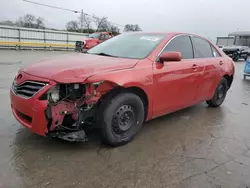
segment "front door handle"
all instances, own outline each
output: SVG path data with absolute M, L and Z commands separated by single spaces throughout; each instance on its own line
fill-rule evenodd
M 222 65 L 223 65 L 223 61 L 220 61 L 219 64 Z

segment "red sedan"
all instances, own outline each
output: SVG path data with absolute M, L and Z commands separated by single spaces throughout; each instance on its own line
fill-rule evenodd
M 14 80 L 10 93 L 12 111 L 18 121 L 33 132 L 40 135 L 56 137 L 71 141 L 86 141 L 85 129 L 91 127 L 98 126 L 104 141 L 109 144 L 115 146 L 121 145 L 131 141 L 140 130 L 144 122 L 149 120 L 187 107 L 205 101 L 212 107 L 217 107 L 222 104 L 233 81 L 234 73 L 234 62 L 225 54 L 209 41 L 202 37 L 190 34 L 178 33 L 139 33 L 120 34 L 98 45 L 84 53 L 68 55 L 32 64 L 20 70 Z
M 93 33 L 88 36 L 88 38 L 86 38 L 82 41 L 76 41 L 75 47 L 75 51 L 80 51 L 80 52 L 84 50 L 87 50 L 113 37 L 112 33 L 110 32 L 95 32 L 97 33 Z

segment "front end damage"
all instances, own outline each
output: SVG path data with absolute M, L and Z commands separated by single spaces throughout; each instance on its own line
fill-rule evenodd
M 48 100 L 48 105 L 45 111 L 45 115 L 48 123 L 47 126 L 48 131 L 47 136 L 59 138 L 69 141 L 73 141 L 82 142 L 87 141 L 87 137 L 85 131 L 87 128 L 91 128 L 95 126 L 97 122 L 97 109 L 102 97 L 110 90 L 115 87 L 115 84 L 108 82 L 103 81 L 101 82 L 81 84 L 77 83 L 71 84 L 57 84 L 46 93 L 42 98 Z

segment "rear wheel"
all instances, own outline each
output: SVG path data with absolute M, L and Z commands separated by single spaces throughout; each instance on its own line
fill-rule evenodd
M 108 98 L 101 104 L 99 114 L 99 123 L 101 130 L 101 132 L 104 142 L 108 144 L 113 146 L 117 146 L 125 144 L 132 140 L 135 136 L 140 130 L 144 120 L 144 116 L 145 112 L 144 105 L 140 97 L 132 93 L 121 93 L 113 97 Z
M 216 90 L 212 99 L 205 102 L 210 106 L 213 107 L 218 107 L 224 102 L 228 89 L 228 84 L 226 78 L 223 77 L 218 86 L 216 89 Z

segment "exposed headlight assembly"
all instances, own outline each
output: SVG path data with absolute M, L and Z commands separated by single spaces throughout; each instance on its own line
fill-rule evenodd
M 47 99 L 50 101 L 55 103 L 59 101 L 60 97 L 59 93 L 60 91 L 60 85 L 56 85 L 50 89 L 47 93 Z

